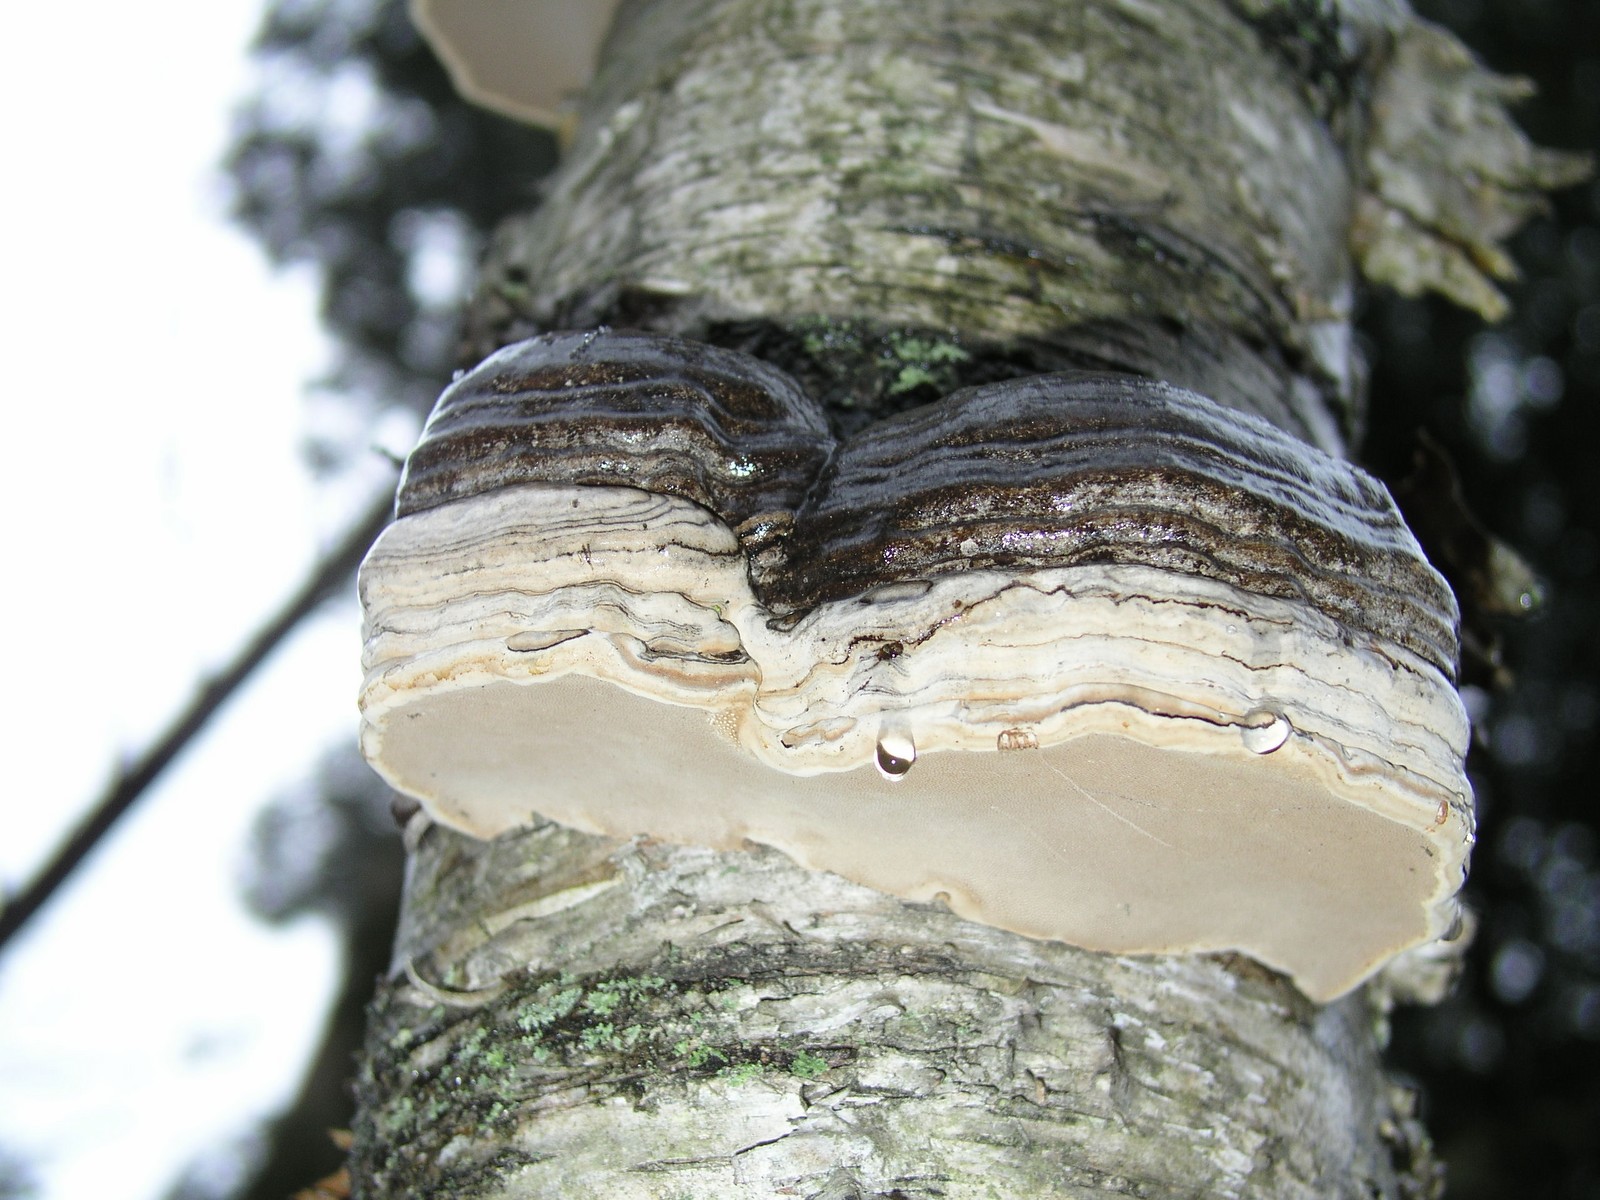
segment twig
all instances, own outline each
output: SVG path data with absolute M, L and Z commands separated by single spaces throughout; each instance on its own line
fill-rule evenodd
M 43 869 L 15 897 L 7 897 L 0 913 L 0 950 L 25 923 L 45 905 L 86 856 L 193 739 L 240 686 L 300 622 L 349 579 L 370 545 L 389 521 L 393 503 L 387 492 L 358 521 L 326 556 L 280 611 L 243 646 L 225 670 L 205 684 L 169 727 L 166 733 L 118 778 Z

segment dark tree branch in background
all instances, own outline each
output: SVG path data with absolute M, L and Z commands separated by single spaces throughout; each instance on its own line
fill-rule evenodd
M 8 898 L 0 915 L 0 949 L 42 908 L 96 846 L 270 654 L 319 605 L 348 583 L 370 544 L 391 518 L 392 503 L 386 491 L 356 522 L 270 622 L 257 632 L 220 674 L 204 685 L 185 709 L 175 719 L 166 733 L 119 777 L 45 867 L 17 896 Z

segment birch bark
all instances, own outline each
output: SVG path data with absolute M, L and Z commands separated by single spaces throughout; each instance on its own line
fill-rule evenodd
M 1003 0 L 958 4 L 871 0 L 643 0 L 624 4 L 570 148 L 540 208 L 498 238 L 469 315 L 467 361 L 532 332 L 607 324 L 670 332 L 759 354 L 796 374 L 845 429 L 971 383 L 1072 367 L 1133 371 L 1192 388 L 1339 454 L 1360 428 L 1361 370 L 1348 329 L 1357 259 L 1400 287 L 1441 286 L 1490 307 L 1496 247 L 1520 203 L 1571 168 L 1528 148 L 1505 121 L 1489 77 L 1438 49 L 1455 43 L 1383 0 Z M 1372 989 L 1320 1009 L 1268 971 L 1237 957 L 1124 959 L 997 931 L 801 868 L 762 847 L 731 853 L 585 836 L 546 823 L 479 844 L 416 818 L 404 926 L 372 1016 L 352 1163 L 358 1197 L 1082 1197 L 1119 1196 L 1393 1197 L 1438 1195 L 1438 1171 L 1405 1093 L 1380 1065 L 1384 999 Z M 1384 121 L 1424 109 L 1448 87 L 1467 91 L 1481 188 L 1451 191 L 1466 144 Z

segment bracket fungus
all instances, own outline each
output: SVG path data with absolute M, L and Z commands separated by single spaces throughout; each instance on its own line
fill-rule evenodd
M 476 103 L 515 119 L 554 129 L 565 124 L 564 106 L 593 75 L 601 46 L 620 0 L 411 0 L 410 15 L 444 63 L 457 90 Z
M 1455 604 L 1378 482 L 1351 465 L 1192 392 L 1124 374 L 1055 374 L 972 387 L 837 440 L 819 407 L 785 374 L 747 355 L 658 335 L 603 331 L 535 337 L 497 352 L 446 390 L 406 468 L 392 524 L 364 563 L 363 751 L 383 776 L 446 825 L 486 838 L 541 816 L 593 833 L 735 848 L 748 840 L 780 848 L 804 864 L 1009 930 L 1111 952 L 1242 951 L 1286 973 L 1315 1001 L 1342 995 L 1403 950 L 1449 934 L 1471 839 L 1472 805 L 1462 766 L 1468 724 L 1453 685 Z

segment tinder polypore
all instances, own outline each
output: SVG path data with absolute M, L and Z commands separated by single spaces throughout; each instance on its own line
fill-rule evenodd
M 1006 929 L 1113 952 L 1241 951 L 1288 974 L 1317 1001 L 1345 993 L 1402 950 L 1448 933 L 1471 839 L 1465 717 L 1453 685 L 1455 605 L 1377 481 L 1258 420 L 1183 390 L 1128 376 L 1058 374 L 975 387 L 836 441 L 816 404 L 788 377 L 751 357 L 665 337 L 606 332 L 542 336 L 504 349 L 447 389 L 406 469 L 394 522 L 361 571 L 366 633 L 362 747 L 378 771 L 446 824 L 485 838 L 541 816 L 590 832 L 735 848 L 747 839 L 780 848 L 804 864 Z
M 458 91 L 470 100 L 515 119 L 548 128 L 558 128 L 572 117 L 566 106 L 595 73 L 600 48 L 620 0 L 499 0 L 411 0 L 411 16 L 447 69 Z

